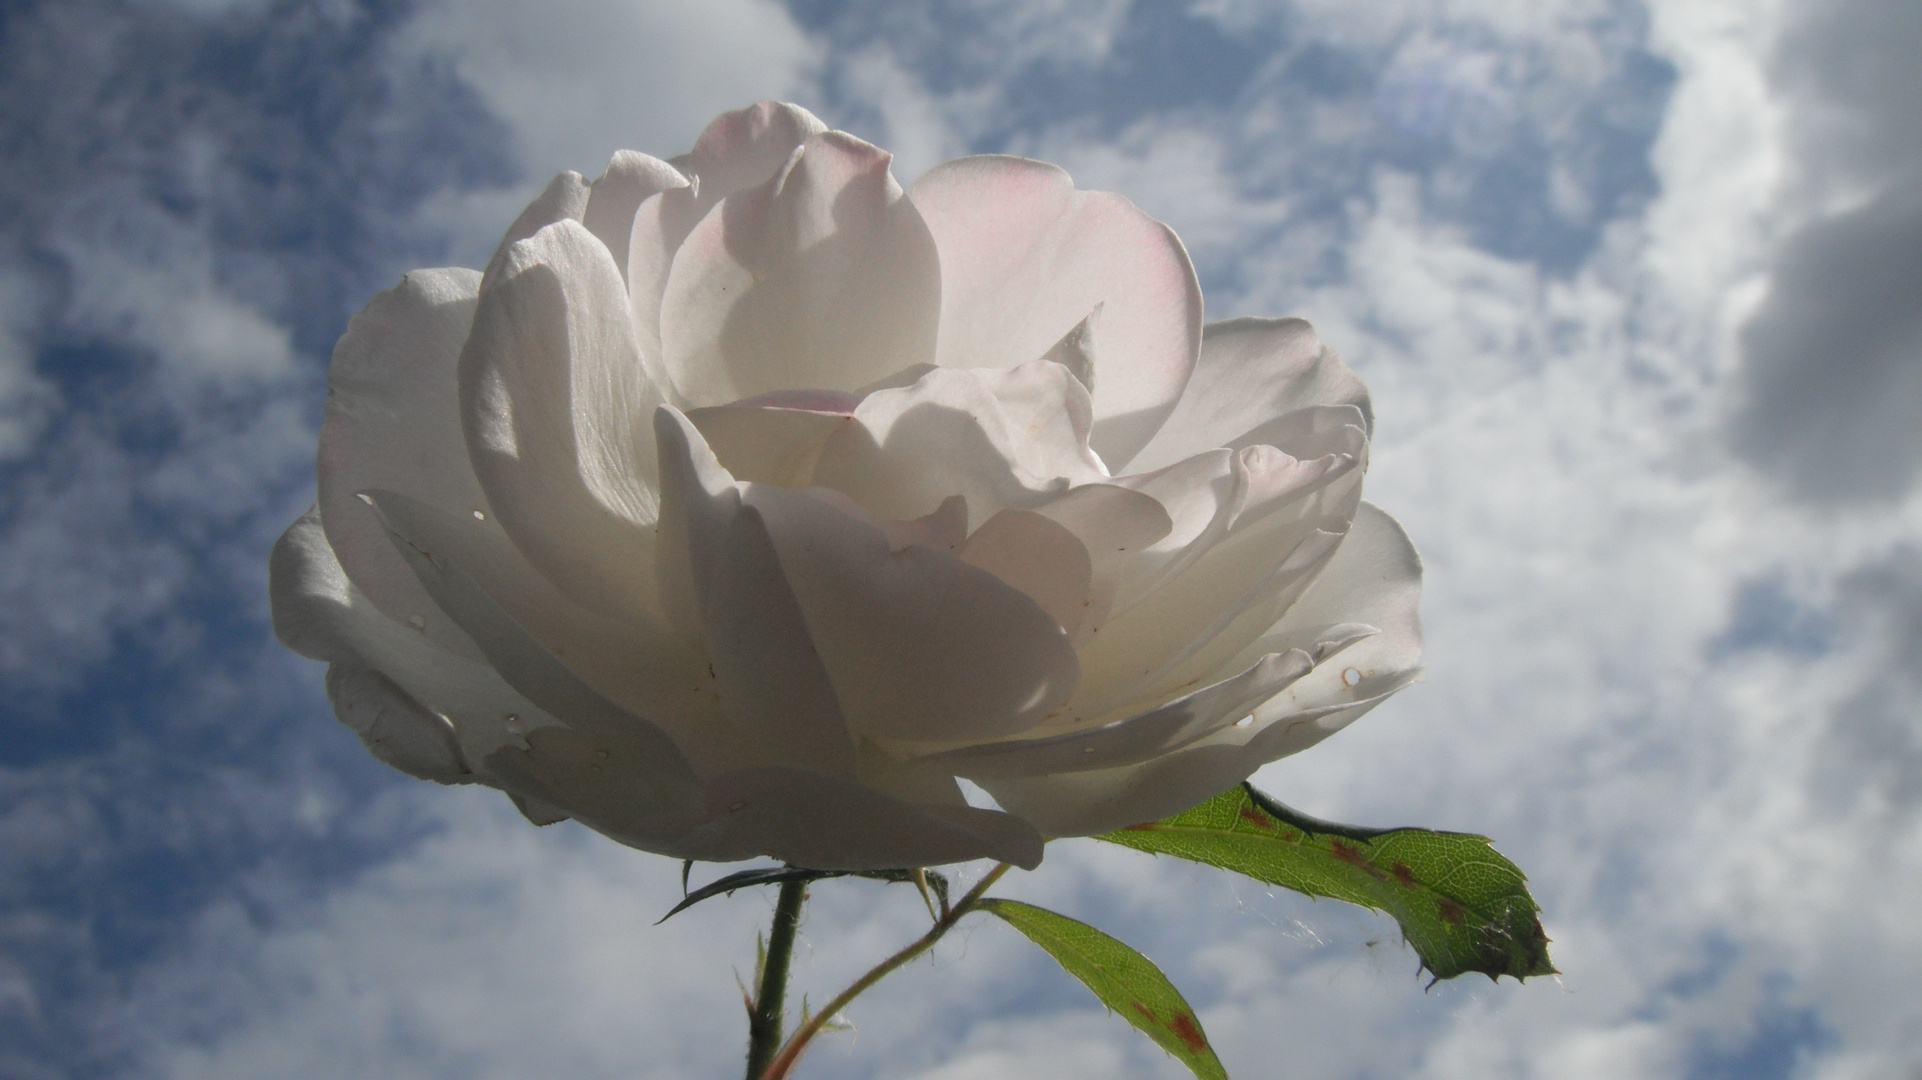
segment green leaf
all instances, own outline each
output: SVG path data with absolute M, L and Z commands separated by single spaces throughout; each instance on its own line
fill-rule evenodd
M 1481 836 L 1414 828 L 1367 829 L 1324 822 L 1292 810 L 1244 783 L 1179 815 L 1101 835 L 1097 839 L 1157 854 L 1168 854 L 1227 869 L 1312 896 L 1333 898 L 1382 911 L 1395 918 L 1425 967 L 1438 981 L 1471 971 L 1518 978 L 1554 973 L 1537 905 L 1525 887 L 1525 875 Z
M 1227 1080 L 1227 1074 L 1209 1046 L 1193 1010 L 1164 974 L 1148 959 L 1124 943 L 1084 923 L 1032 905 L 1005 899 L 980 900 L 979 906 L 1006 921 L 1054 957 L 1064 969 L 1088 986 L 1104 1004 L 1140 1029 L 1203 1080 Z

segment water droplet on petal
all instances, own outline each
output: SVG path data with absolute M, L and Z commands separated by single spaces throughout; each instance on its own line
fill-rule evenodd
M 730 812 L 739 812 L 747 806 L 746 800 L 733 802 L 728 808 Z
M 424 616 L 417 614 L 413 614 L 408 617 L 407 622 L 410 627 L 417 631 L 424 631 L 426 624 Z
M 1092 754 L 1096 752 L 1096 748 L 1092 746 L 1087 746 L 1082 748 L 1082 754 Z
M 476 521 L 486 521 L 486 516 L 482 510 L 476 509 L 472 511 L 473 516 Z
M 510 713 L 504 715 L 504 725 L 507 731 L 512 734 L 521 734 L 523 729 L 518 716 Z
M 373 504 L 373 500 L 370 495 L 363 493 L 356 493 L 355 497 L 367 505 L 372 506 Z
M 1356 668 L 1350 667 L 1345 670 L 1342 675 L 1342 680 L 1345 686 L 1352 687 L 1358 686 L 1362 679 L 1362 674 L 1360 670 Z
M 1234 726 L 1238 728 L 1248 728 L 1253 722 L 1255 717 L 1251 714 L 1236 721 Z

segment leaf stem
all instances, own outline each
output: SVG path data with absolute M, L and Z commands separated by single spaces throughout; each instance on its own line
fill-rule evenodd
M 886 976 L 928 950 L 965 915 L 975 908 L 987 890 L 1013 866 L 1004 862 L 996 865 L 958 902 L 951 907 L 923 936 L 875 966 L 802 1024 L 764 1071 L 758 1074 L 758 1080 L 785 1080 L 812 1038 L 835 1016 L 855 998 Z
M 781 884 L 756 998 L 751 1005 L 749 1019 L 749 1044 L 746 1073 L 747 1080 L 753 1080 L 762 1074 L 780 1046 L 784 1023 L 784 1001 L 792 951 L 807 887 L 805 880 L 788 880 Z

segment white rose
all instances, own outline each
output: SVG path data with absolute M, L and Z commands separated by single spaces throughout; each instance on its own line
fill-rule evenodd
M 326 661 L 334 709 L 382 760 L 418 777 L 503 788 L 537 824 L 569 817 L 635 848 L 703 861 L 768 856 L 821 870 L 909 867 L 988 857 L 1033 867 L 1046 838 L 1096 833 L 1177 812 L 1330 735 L 1417 673 L 1419 558 L 1394 520 L 1359 499 L 1371 420 L 1365 388 L 1300 320 L 1239 319 L 1203 327 L 1195 274 L 1175 234 L 1115 194 L 1078 191 L 1059 168 L 1015 157 L 970 157 L 940 165 L 903 192 L 883 152 L 792 106 L 766 103 L 716 119 L 689 154 L 667 161 L 622 151 L 592 184 L 564 173 L 516 220 L 486 271 L 417 270 L 358 314 L 335 351 L 319 455 L 319 501 L 275 547 L 271 595 L 277 635 L 301 654 Z M 971 807 L 956 779 L 973 780 L 1004 809 Z

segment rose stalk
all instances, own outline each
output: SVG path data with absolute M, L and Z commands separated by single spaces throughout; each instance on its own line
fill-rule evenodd
M 354 317 L 334 354 L 319 454 L 319 501 L 275 546 L 271 590 L 276 633 L 290 648 L 325 662 L 334 711 L 384 761 L 419 778 L 498 787 L 537 825 L 571 818 L 626 845 L 686 860 L 723 862 L 766 856 L 808 871 L 893 871 L 988 858 L 1032 870 L 1049 838 L 1095 835 L 1181 813 L 1337 731 L 1418 675 L 1420 562 L 1400 527 L 1360 498 L 1373 414 L 1363 385 L 1300 319 L 1240 319 L 1203 326 L 1195 272 L 1174 233 L 1116 194 L 1079 191 L 1059 168 L 1011 156 L 963 157 L 901 188 L 886 153 L 790 105 L 764 103 L 714 120 L 689 153 L 666 161 L 622 150 L 594 182 L 563 172 L 513 223 L 485 270 L 416 270 Z M 977 784 L 997 805 L 973 805 L 959 781 Z

